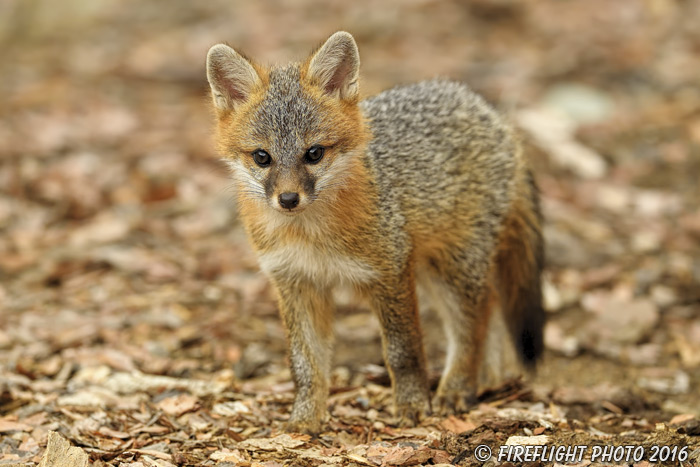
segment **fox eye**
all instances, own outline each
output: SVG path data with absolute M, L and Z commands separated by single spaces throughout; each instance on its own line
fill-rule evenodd
M 319 162 L 323 157 L 325 151 L 324 147 L 318 145 L 314 145 L 307 150 L 304 156 L 305 161 L 311 164 L 315 164 Z
M 256 164 L 262 167 L 266 167 L 270 165 L 271 161 L 271 157 L 266 151 L 261 149 L 256 149 L 258 150 L 253 151 L 252 155 L 254 160 Z

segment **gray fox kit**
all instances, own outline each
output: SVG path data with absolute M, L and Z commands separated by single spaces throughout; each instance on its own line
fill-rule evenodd
M 539 278 L 543 267 L 543 246 L 537 190 L 513 133 L 489 105 L 464 85 L 439 79 L 397 88 L 360 102 L 358 93 L 359 52 L 351 34 L 337 31 L 303 63 L 268 68 L 251 61 L 224 44 L 213 45 L 207 56 L 207 73 L 217 117 L 217 145 L 232 169 L 240 215 L 263 271 L 268 275 L 278 295 L 281 316 L 288 333 L 289 354 L 296 393 L 288 430 L 318 432 L 326 409 L 331 361 L 333 303 L 331 293 L 334 287 L 345 283 L 367 298 L 381 325 L 384 357 L 392 382 L 396 412 L 403 422 L 413 423 L 432 409 L 418 313 L 417 284 L 432 292 L 434 305 L 444 321 L 448 346 L 444 372 L 433 405 L 443 413 L 466 410 L 475 399 L 482 360 L 490 361 L 484 350 L 492 309 L 499 309 L 523 362 L 531 365 L 542 351 L 543 313 Z

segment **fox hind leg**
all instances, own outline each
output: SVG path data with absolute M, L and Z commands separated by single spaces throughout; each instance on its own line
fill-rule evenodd
M 418 311 L 413 269 L 408 265 L 400 275 L 387 274 L 372 287 L 369 296 L 372 307 L 379 320 L 382 331 L 382 341 L 385 361 L 392 381 L 396 413 L 402 425 L 413 425 L 431 410 L 430 405 L 429 388 Z
M 523 373 L 523 366 L 516 352 L 515 346 L 502 311 L 502 306 L 500 302 L 491 310 L 482 363 L 480 367 L 479 384 L 481 388 L 496 387 L 509 379 L 515 378 Z
M 434 402 L 435 409 L 440 412 L 447 413 L 466 411 L 476 400 L 481 362 L 484 357 L 484 349 L 489 327 L 490 314 L 495 296 L 492 289 L 486 286 L 483 275 L 465 273 L 457 268 L 449 268 L 450 274 L 432 274 L 424 286 L 430 296 L 432 304 L 442 319 L 447 345 L 447 354 L 443 373 Z M 483 279 L 476 280 L 477 276 Z

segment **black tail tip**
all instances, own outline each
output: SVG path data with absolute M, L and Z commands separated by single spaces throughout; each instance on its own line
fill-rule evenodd
M 525 326 L 520 335 L 520 354 L 526 367 L 530 368 L 534 368 L 538 359 L 542 355 L 544 347 L 543 340 L 543 330 L 544 320 L 536 320 L 536 323 L 532 322 Z

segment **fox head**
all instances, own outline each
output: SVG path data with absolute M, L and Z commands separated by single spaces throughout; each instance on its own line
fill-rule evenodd
M 238 190 L 239 201 L 259 203 L 279 213 L 295 216 L 314 205 L 322 205 L 350 183 L 348 177 L 357 161 L 357 153 L 367 142 L 365 124 L 358 105 L 359 53 L 353 37 L 347 32 L 336 32 L 304 62 L 269 68 L 260 66 L 224 44 L 217 44 L 209 50 L 207 58 L 207 74 L 217 118 L 217 141 L 219 149 L 232 169 Z

